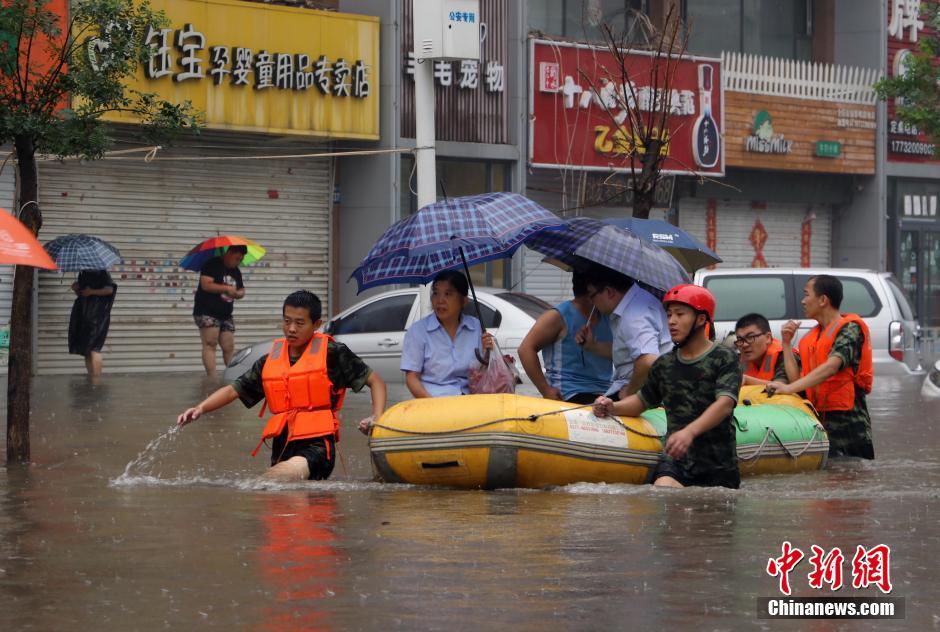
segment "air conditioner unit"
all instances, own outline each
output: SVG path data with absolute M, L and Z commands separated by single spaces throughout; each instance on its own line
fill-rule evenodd
M 479 0 L 413 0 L 414 39 L 413 50 L 416 59 L 440 59 L 445 60 L 480 59 L 480 37 L 481 29 Z

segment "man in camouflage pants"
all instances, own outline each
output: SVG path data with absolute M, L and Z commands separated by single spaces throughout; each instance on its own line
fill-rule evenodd
M 719 486 L 739 488 L 740 478 L 737 461 L 735 431 L 732 418 L 742 379 L 742 368 L 735 353 L 723 346 L 714 344 L 712 322 L 715 306 L 715 299 L 706 289 L 692 285 L 679 285 L 667 292 L 663 300 L 666 309 L 668 328 L 675 348 L 657 359 L 651 368 L 646 382 L 638 393 L 616 402 L 606 397 L 599 397 L 594 404 L 594 414 L 601 417 L 609 415 L 638 416 L 647 408 L 663 405 L 667 415 L 667 434 L 664 448 L 665 456 L 652 475 L 654 485 L 675 487 L 694 486 Z
M 802 362 L 802 377 L 791 383 L 771 382 L 766 387 L 767 393 L 797 394 L 804 391 L 819 413 L 829 438 L 831 456 L 849 456 L 874 459 L 871 423 L 865 395 L 871 391 L 873 377 L 872 352 L 868 327 L 860 317 L 854 314 L 840 314 L 839 309 L 843 296 L 842 283 L 831 275 L 819 275 L 808 280 L 805 287 L 802 303 L 806 316 L 817 321 L 818 325 L 800 340 L 799 351 Z M 791 320 L 783 327 L 781 336 L 784 347 L 788 346 L 800 324 Z

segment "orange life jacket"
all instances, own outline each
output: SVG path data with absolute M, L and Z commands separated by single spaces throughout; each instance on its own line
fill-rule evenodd
M 262 382 L 267 406 L 273 414 L 264 427 L 261 440 L 251 455 L 255 456 L 265 440 L 280 436 L 286 424 L 288 431 L 287 441 L 333 435 L 338 442 L 339 421 L 336 413 L 341 409 L 346 389 L 335 389 L 327 374 L 327 350 L 330 336 L 318 333 L 313 336 L 301 357 L 292 366 L 289 359 L 288 342 L 285 338 L 275 340 L 265 362 L 262 374 Z
M 745 375 L 755 378 L 768 381 L 773 381 L 778 360 L 783 350 L 782 345 L 777 339 L 772 339 L 771 343 L 767 348 L 763 360 L 759 365 L 753 362 L 748 363 L 745 371 Z
M 799 349 L 802 366 L 802 375 L 805 376 L 826 361 L 839 331 L 848 323 L 855 323 L 860 327 L 863 337 L 861 356 L 857 372 L 850 366 L 845 366 L 836 374 L 815 387 L 807 390 L 807 397 L 819 411 L 847 411 L 853 408 L 855 401 L 855 387 L 857 386 L 867 393 L 871 391 L 873 380 L 872 349 L 869 330 L 866 324 L 858 315 L 846 313 L 823 330 L 818 324 L 800 340 Z

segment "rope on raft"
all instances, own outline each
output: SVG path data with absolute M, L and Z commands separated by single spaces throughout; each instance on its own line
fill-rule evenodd
M 555 410 L 531 415 L 524 417 L 509 417 L 497 419 L 458 429 L 434 431 L 415 431 L 392 427 L 374 422 L 373 427 L 408 435 L 449 435 L 462 433 L 505 422 L 515 421 L 526 422 L 536 422 L 540 417 L 563 413 L 569 411 L 592 407 L 593 403 L 579 406 Z M 665 435 L 650 434 L 631 428 L 623 423 L 619 418 L 607 415 L 606 419 L 611 419 L 627 431 L 642 437 L 662 440 Z
M 795 460 L 804 454 L 815 441 L 822 427 L 816 424 L 812 435 L 802 450 L 795 454 L 790 451 L 775 431 L 771 427 L 767 427 L 764 437 L 756 452 L 752 456 L 746 457 L 738 457 L 738 461 L 748 461 L 755 460 L 760 457 L 770 438 L 773 437 L 784 451 L 788 457 Z

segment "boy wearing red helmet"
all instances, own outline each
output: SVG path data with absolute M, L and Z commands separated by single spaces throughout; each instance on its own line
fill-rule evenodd
M 669 290 L 663 299 L 670 335 L 675 346 L 672 352 L 660 356 L 652 366 L 646 383 L 638 393 L 616 402 L 606 397 L 599 397 L 594 404 L 594 415 L 638 416 L 646 409 L 662 405 L 667 414 L 667 434 L 664 448 L 665 456 L 653 474 L 654 485 L 675 487 L 694 486 L 719 486 L 739 488 L 740 479 L 737 461 L 735 433 L 732 417 L 742 379 L 742 369 L 735 352 L 713 341 L 714 298 L 707 289 L 685 283 Z

